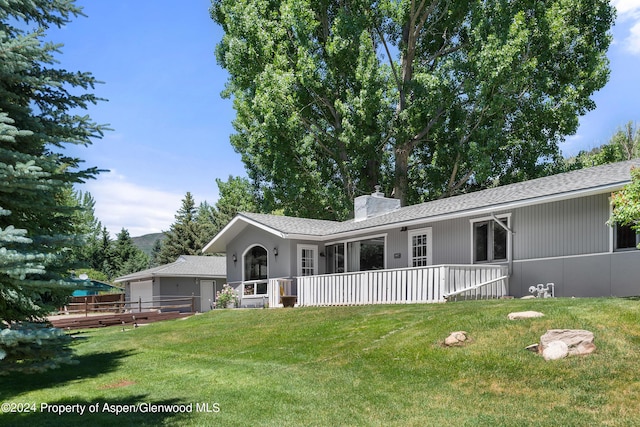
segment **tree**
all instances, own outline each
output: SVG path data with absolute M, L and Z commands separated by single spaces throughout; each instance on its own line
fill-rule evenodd
M 215 180 L 218 186 L 219 198 L 215 205 L 216 209 L 214 219 L 215 231 L 211 237 L 221 230 L 240 212 L 260 212 L 261 208 L 254 188 L 247 178 L 229 176 L 227 181 L 225 182 L 218 178 Z
M 604 85 L 608 78 L 606 55 L 614 13 L 607 0 L 577 0 L 541 2 L 530 0 L 508 2 L 503 0 L 456 2 L 443 0 L 321 1 L 280 0 L 276 1 L 214 0 L 210 14 L 226 33 L 217 48 L 218 62 L 231 74 L 223 96 L 233 98 L 236 115 L 231 143 L 242 156 L 250 178 L 259 186 L 266 202 L 283 206 L 287 214 L 345 220 L 352 212 L 352 199 L 380 184 L 406 205 L 488 186 L 529 178 L 545 173 L 549 164 L 559 160 L 558 142 L 577 129 L 578 116 L 595 107 L 590 95 Z
M 635 158 L 640 157 L 640 129 L 630 121 L 623 128 L 618 130 L 610 139 L 607 143 L 588 151 L 581 151 L 577 156 L 570 158 L 566 161 L 569 169 L 577 169 L 585 167 L 601 165 L 611 163 L 628 160 Z
M 146 269 L 149 265 L 149 259 L 144 252 L 134 245 L 133 241 L 128 231 L 123 227 L 115 240 L 111 245 L 110 250 L 110 255 L 108 272 L 110 279 Z
M 610 203 L 613 206 L 611 218 L 609 224 L 629 225 L 636 233 L 640 233 L 640 168 L 635 167 L 631 169 L 631 175 L 632 181 L 621 190 L 612 194 Z M 640 249 L 640 245 L 637 247 Z
M 161 250 L 157 258 L 158 264 L 164 264 L 173 262 L 181 255 L 199 255 L 203 246 L 199 246 L 199 227 L 196 218 L 196 211 L 195 202 L 190 192 L 187 192 L 182 202 L 182 206 L 175 215 L 175 221 L 170 227 L 169 231 L 164 232 L 166 237 L 163 241 Z
M 82 11 L 69 0 L 35 0 L 27 2 L 8 0 L 0 3 L 0 320 L 0 359 L 3 373 L 15 370 L 31 372 L 47 369 L 69 361 L 71 351 L 67 346 L 70 340 L 62 331 L 27 321 L 39 321 L 53 309 L 61 306 L 71 293 L 71 285 L 67 280 L 74 261 L 72 254 L 83 241 L 76 236 L 74 217 L 79 209 L 66 203 L 70 186 L 94 177 L 99 171 L 95 168 L 80 168 L 81 160 L 63 153 L 62 148 L 70 144 L 89 145 L 94 137 L 100 137 L 104 128 L 96 124 L 87 116 L 78 115 L 79 111 L 98 101 L 97 97 L 85 91 L 92 89 L 96 81 L 89 73 L 73 72 L 53 67 L 60 46 L 44 41 L 46 30 L 51 26 L 62 27 Z

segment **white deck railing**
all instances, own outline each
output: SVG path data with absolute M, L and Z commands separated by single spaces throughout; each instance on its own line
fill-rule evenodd
M 308 306 L 427 303 L 442 302 L 451 297 L 472 298 L 498 298 L 508 294 L 508 271 L 506 266 L 490 265 L 440 265 L 435 266 L 347 273 L 300 277 L 292 279 L 297 285 L 297 306 Z M 281 307 L 280 296 L 280 285 L 283 279 L 270 279 L 269 284 L 269 307 Z

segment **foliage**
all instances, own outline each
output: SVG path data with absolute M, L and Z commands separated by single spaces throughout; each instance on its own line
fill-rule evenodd
M 218 200 L 215 205 L 216 209 L 214 224 L 216 233 L 221 230 L 240 212 L 259 212 L 261 209 L 255 189 L 247 178 L 229 176 L 227 181 L 225 182 L 218 178 L 215 180 L 218 186 L 219 196 Z
M 63 147 L 70 145 L 90 145 L 93 138 L 101 137 L 104 128 L 92 122 L 88 116 L 81 116 L 77 113 L 99 99 L 87 92 L 97 83 L 91 74 L 54 68 L 60 46 L 45 41 L 47 29 L 51 26 L 62 27 L 82 12 L 72 2 L 59 0 L 36 0 L 28 2 L 6 1 L 0 3 L 0 152 L 0 226 L 4 237 L 0 243 L 0 295 L 0 318 L 8 322 L 40 318 L 65 301 L 71 291 L 66 279 L 75 262 L 74 255 L 84 242 L 76 233 L 77 206 L 69 203 L 69 193 L 72 185 L 94 177 L 99 171 L 95 168 L 80 169 L 81 160 L 63 153 Z
M 253 310 L 217 310 L 183 320 L 160 322 L 124 333 L 117 326 L 86 331 L 75 348 L 81 364 L 36 376 L 13 375 L 0 378 L 0 396 L 3 400 L 55 404 L 87 404 L 102 402 L 126 404 L 154 403 L 193 404 L 193 412 L 180 414 L 126 413 L 115 414 L 106 412 L 58 415 L 54 413 L 2 414 L 2 422 L 8 425 L 33 427 L 59 425 L 61 420 L 70 425 L 111 426 L 115 419 L 121 425 L 240 426 L 252 425 L 269 426 L 518 426 L 552 425 L 575 426 L 636 426 L 640 417 L 640 390 L 637 385 L 640 348 L 637 325 L 640 321 L 640 307 L 637 300 L 608 298 L 472 301 L 454 303 Z M 547 328 L 587 329 L 595 333 L 597 351 L 591 355 L 548 362 L 523 348 L 538 341 Z M 452 331 L 467 330 L 471 339 L 468 345 L 446 349 L 441 343 Z M 546 317 L 521 321 L 508 321 L 507 313 L 532 309 L 544 313 Z M 219 413 L 196 412 L 195 402 L 219 403 Z
M 615 11 L 606 0 L 501 1 L 355 1 L 351 2 L 283 0 L 274 1 L 214 0 L 210 15 L 226 32 L 216 51 L 219 63 L 231 74 L 223 96 L 233 98 L 236 115 L 231 143 L 241 155 L 250 177 L 271 210 L 282 206 L 289 215 L 345 220 L 351 214 L 353 197 L 371 192 L 376 183 L 401 200 L 404 205 L 545 174 L 559 162 L 558 143 L 577 129 L 578 116 L 595 107 L 590 95 L 608 80 L 606 52 Z
M 222 290 L 217 292 L 216 299 L 216 308 L 228 308 L 229 304 L 233 303 L 237 308 L 239 301 L 238 296 L 231 286 L 224 284 Z
M 72 351 L 69 347 L 72 338 L 59 329 L 50 327 L 45 324 L 37 323 L 22 322 L 8 327 L 4 324 L 0 324 L 0 363 L 2 367 L 0 375 L 8 375 L 12 372 L 35 373 L 40 373 L 50 369 L 58 368 L 62 364 L 74 364 L 78 362 L 72 359 Z
M 623 129 L 619 129 L 610 139 L 607 143 L 588 151 L 582 151 L 576 156 L 566 160 L 567 165 L 567 169 L 576 169 L 628 160 L 640 157 L 640 129 L 630 121 L 625 126 Z
M 640 234 L 640 168 L 635 167 L 631 169 L 631 177 L 632 181 L 621 190 L 612 194 L 610 202 L 613 207 L 610 223 L 625 225 L 630 225 L 633 230 Z
M 162 243 L 162 246 L 156 260 L 160 264 L 165 264 L 173 262 L 181 255 L 200 255 L 202 247 L 199 245 L 200 239 L 200 228 L 197 219 L 197 211 L 195 206 L 195 202 L 190 192 L 187 192 L 180 208 L 175 215 L 175 222 L 171 225 L 169 230 L 164 232 L 166 236 Z
M 108 274 L 111 279 L 138 271 L 147 269 L 149 265 L 149 259 L 144 252 L 134 245 L 133 241 L 127 230 L 123 228 L 109 248 L 110 254 L 108 265 Z

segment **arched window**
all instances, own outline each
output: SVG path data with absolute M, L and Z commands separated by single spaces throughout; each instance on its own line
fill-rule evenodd
M 267 265 L 267 253 L 266 249 L 257 245 L 249 249 L 244 256 L 244 291 L 243 293 L 245 296 L 267 294 L 267 280 L 268 276 Z

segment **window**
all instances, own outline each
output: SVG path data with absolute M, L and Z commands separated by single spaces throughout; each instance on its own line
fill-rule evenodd
M 615 229 L 615 247 L 617 250 L 632 249 L 636 249 L 640 241 L 640 234 L 635 232 L 630 225 L 622 225 L 616 224 Z
M 325 248 L 327 254 L 326 267 L 327 273 L 338 273 L 363 271 L 385 269 L 385 236 L 377 236 L 365 239 L 329 244 Z
M 473 262 L 486 262 L 505 261 L 508 257 L 508 233 L 506 229 L 499 224 L 493 219 L 479 220 L 472 222 L 473 254 Z M 508 226 L 508 217 L 498 218 L 506 226 Z
M 243 296 L 262 295 L 267 293 L 267 280 L 268 276 L 267 253 L 266 249 L 260 246 L 253 246 L 244 254 L 244 279 Z
M 298 245 L 298 276 L 311 276 L 317 274 L 317 266 L 318 262 L 317 257 L 317 246 L 313 245 Z
M 409 267 L 418 267 L 432 265 L 432 233 L 431 228 L 426 228 L 422 229 L 409 231 L 408 235 L 409 243 Z
M 325 247 L 327 259 L 327 273 L 345 273 L 345 243 L 336 243 L 338 244 L 329 245 Z
M 364 271 L 384 269 L 384 251 L 385 241 L 384 237 L 379 237 L 360 241 L 348 242 L 347 246 L 348 258 L 348 271 Z

